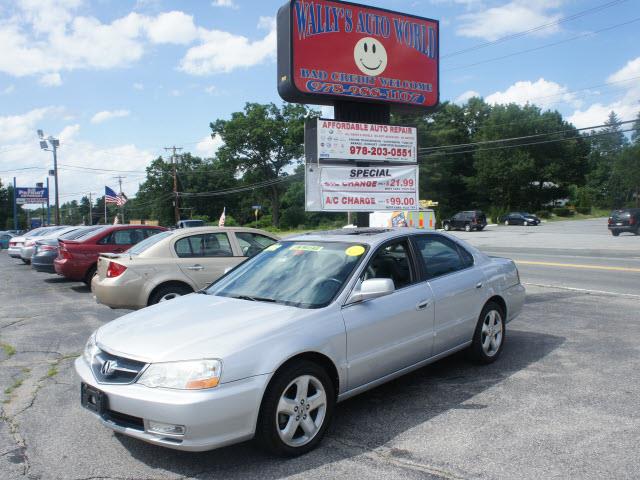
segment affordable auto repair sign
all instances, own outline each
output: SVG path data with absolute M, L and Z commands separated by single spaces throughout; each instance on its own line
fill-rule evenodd
M 292 0 L 278 12 L 278 47 L 279 93 L 285 100 L 306 103 L 330 104 L 336 99 L 386 103 L 408 107 L 427 108 L 437 105 L 439 94 L 439 26 L 438 21 L 366 6 L 332 0 Z

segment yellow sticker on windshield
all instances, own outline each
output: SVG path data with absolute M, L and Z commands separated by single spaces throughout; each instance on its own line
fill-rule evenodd
M 295 251 L 312 251 L 314 252 L 321 251 L 324 247 L 316 245 L 294 245 L 290 247 L 290 250 Z
M 280 248 L 283 245 L 275 243 L 264 249 L 266 251 L 274 251 Z
M 358 256 L 362 255 L 365 251 L 364 247 L 360 245 L 356 245 L 350 247 L 345 250 L 345 254 L 348 256 Z

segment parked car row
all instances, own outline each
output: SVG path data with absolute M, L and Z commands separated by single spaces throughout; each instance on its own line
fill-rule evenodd
M 249 228 L 193 227 L 170 231 L 163 227 L 139 225 L 115 225 L 111 226 L 67 226 L 43 227 L 29 232 L 22 237 L 12 237 L 9 241 L 9 255 L 31 265 L 34 270 L 57 274 L 76 281 L 82 281 L 91 286 L 97 301 L 113 308 L 137 309 L 168 300 L 205 288 L 228 270 L 276 242 L 278 238 L 269 233 Z
M 487 225 L 486 215 L 481 210 L 472 210 L 470 211 L 461 211 L 449 218 L 442 220 L 442 226 L 445 231 L 456 230 L 464 230 L 468 232 L 475 230 L 480 231 L 484 229 Z M 498 222 L 508 226 L 512 225 L 533 226 L 539 225 L 542 221 L 536 215 L 526 212 L 519 211 L 517 212 L 511 212 L 498 218 Z

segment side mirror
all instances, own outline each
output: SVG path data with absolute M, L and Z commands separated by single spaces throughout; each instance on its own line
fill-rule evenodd
M 393 280 L 389 278 L 376 278 L 374 279 L 369 279 L 362 281 L 359 288 L 354 291 L 348 299 L 347 304 L 355 303 L 374 298 L 376 298 L 388 295 L 395 291 L 395 286 Z

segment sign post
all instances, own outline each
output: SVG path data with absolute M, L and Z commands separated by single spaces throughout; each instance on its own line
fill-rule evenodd
M 17 204 L 16 181 L 16 177 L 13 177 L 13 212 L 14 226 L 14 230 L 18 230 L 18 225 L 17 208 Z
M 424 112 L 434 109 L 439 101 L 439 21 L 373 7 L 335 0 L 290 0 L 278 11 L 278 92 L 285 101 L 321 105 L 333 105 L 336 122 L 327 126 L 321 118 L 316 125 L 305 124 L 306 182 L 305 186 L 306 210 L 357 211 L 357 226 L 368 226 L 368 211 L 388 208 L 392 202 L 400 202 L 404 210 L 417 209 L 418 193 L 417 148 L 415 129 L 390 126 L 392 112 Z M 366 187 L 353 186 L 368 179 L 351 176 L 352 170 L 370 173 L 377 168 Z M 394 190 L 396 181 L 403 182 L 413 180 L 413 191 Z M 399 174 L 395 169 L 398 165 L 414 165 L 409 169 Z M 332 166 L 342 165 L 342 169 L 333 169 Z M 392 128 L 407 129 L 393 132 Z

